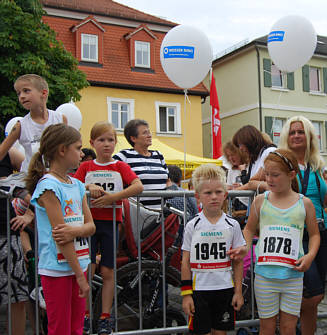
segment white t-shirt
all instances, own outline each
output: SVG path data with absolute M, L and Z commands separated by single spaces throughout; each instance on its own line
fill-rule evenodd
M 46 123 L 42 124 L 37 123 L 33 121 L 29 113 L 22 119 L 20 120 L 21 128 L 21 132 L 19 142 L 23 147 L 25 151 L 25 158 L 22 164 L 20 172 L 26 172 L 27 174 L 29 164 L 32 157 L 39 149 L 41 136 L 43 132 L 49 125 L 61 123 L 63 122 L 63 116 L 60 112 L 54 111 L 48 109 L 48 119 Z
M 266 149 L 261 153 L 259 155 L 257 159 L 253 164 L 252 166 L 250 178 L 251 178 L 261 169 L 259 168 L 263 168 L 264 164 L 264 160 L 265 160 L 269 153 L 274 151 L 278 148 L 274 147 L 269 147 Z
M 191 253 L 192 240 L 194 236 L 197 236 L 196 232 L 203 232 L 203 235 L 208 235 L 209 232 L 212 235 L 218 235 L 223 232 L 227 239 L 225 245 L 235 248 L 242 246 L 246 244 L 241 231 L 239 223 L 235 220 L 223 213 L 215 225 L 210 223 L 202 211 L 197 216 L 187 223 L 185 228 L 182 249 Z M 204 272 L 193 269 L 192 272 L 193 287 L 197 290 L 217 290 L 230 288 L 234 286 L 232 275 L 232 269 L 229 267 L 228 267 L 210 272 Z M 208 246 L 211 251 L 213 246 Z

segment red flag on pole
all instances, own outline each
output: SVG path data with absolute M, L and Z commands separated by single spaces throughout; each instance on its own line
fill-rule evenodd
M 212 113 L 212 146 L 213 150 L 212 153 L 212 158 L 215 159 L 219 158 L 222 154 L 221 130 L 221 125 L 219 113 L 220 108 L 219 107 L 218 97 L 216 87 L 215 80 L 212 72 L 212 75 L 210 89 L 210 102 Z

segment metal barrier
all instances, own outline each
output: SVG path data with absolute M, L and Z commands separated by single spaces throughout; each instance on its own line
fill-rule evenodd
M 141 206 L 139 200 L 140 197 L 161 197 L 161 207 L 163 208 L 165 199 L 173 197 L 184 197 L 184 208 L 186 208 L 186 198 L 195 196 L 193 191 L 145 191 L 137 197 L 137 243 L 138 253 L 137 274 L 134 285 L 138 285 L 138 311 L 133 311 L 138 318 L 139 324 L 139 329 L 114 332 L 118 335 L 157 334 L 184 333 L 188 332 L 187 326 L 179 326 L 167 327 L 167 303 L 166 299 L 168 283 L 167 282 L 167 268 L 165 260 L 166 259 L 165 248 L 165 223 L 163 215 L 160 217 L 161 231 L 161 247 L 162 251 L 161 260 L 154 261 L 159 263 L 162 270 L 162 327 L 148 329 L 144 329 L 143 318 L 144 312 L 142 288 L 142 282 L 144 275 L 144 270 L 142 270 L 142 262 L 141 245 L 140 214 Z M 118 329 L 118 293 L 117 270 L 117 251 L 116 238 L 114 238 L 114 273 L 115 287 L 113 308 L 112 310 L 115 317 L 115 329 Z M 254 318 L 254 293 L 251 289 L 251 319 L 248 320 L 236 321 L 236 328 L 255 326 L 259 326 L 259 320 Z M 236 197 L 248 197 L 250 206 L 254 195 L 254 191 L 229 191 L 228 197 L 229 213 L 231 212 L 232 199 Z M 7 198 L 7 240 L 11 241 L 9 206 L 10 197 L 6 192 L 0 191 L 0 198 Z M 36 294 L 35 313 L 35 330 L 36 334 L 40 334 L 38 299 L 38 294 Z M 91 330 L 92 330 L 93 309 L 94 309 L 92 293 L 92 288 L 90 294 Z M 96 283 L 91 277 L 91 271 L 89 271 L 89 281 L 90 287 L 101 286 L 101 283 Z M 8 297 L 11 297 L 11 280 L 10 271 L 8 271 Z M 11 266 L 11 251 L 8 247 L 8 270 Z M 251 287 L 253 287 L 253 256 L 252 254 L 251 271 Z M 11 303 L 8 303 L 8 320 L 11 320 Z M 12 329 L 11 322 L 8 322 L 8 334 L 12 335 Z M 35 234 L 35 255 L 37 255 L 37 234 Z M 116 210 L 117 206 L 113 205 L 114 217 L 114 222 L 116 222 Z M 36 274 L 35 281 L 36 292 L 38 292 L 38 278 Z M 319 318 L 327 318 L 327 313 L 317 315 Z M 186 211 L 182 215 L 186 223 Z M 116 236 L 116 224 L 114 224 L 114 236 Z M 35 263 L 35 272 L 37 275 L 37 260 Z

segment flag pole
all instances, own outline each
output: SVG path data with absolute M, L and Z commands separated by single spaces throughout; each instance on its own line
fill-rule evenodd
M 212 113 L 212 108 L 209 102 L 210 110 L 210 119 L 211 135 L 211 151 L 212 149 L 211 155 L 213 159 L 213 125 L 212 120 L 213 122 Z M 209 87 L 211 87 L 211 83 L 213 70 L 211 66 L 209 74 Z

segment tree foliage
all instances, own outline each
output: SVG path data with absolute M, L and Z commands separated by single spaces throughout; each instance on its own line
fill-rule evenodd
M 44 12 L 38 0 L 0 0 L 0 122 L 4 126 L 11 117 L 23 115 L 26 113 L 19 104 L 13 85 L 17 77 L 24 74 L 31 73 L 37 74 L 45 78 L 49 85 L 49 91 L 48 108 L 55 109 L 60 105 L 71 100 L 78 101 L 81 97 L 78 91 L 89 85 L 85 74 L 77 68 L 78 63 L 71 53 L 65 50 L 62 42 L 56 40 L 55 32 L 46 24 L 42 22 L 42 16 Z

